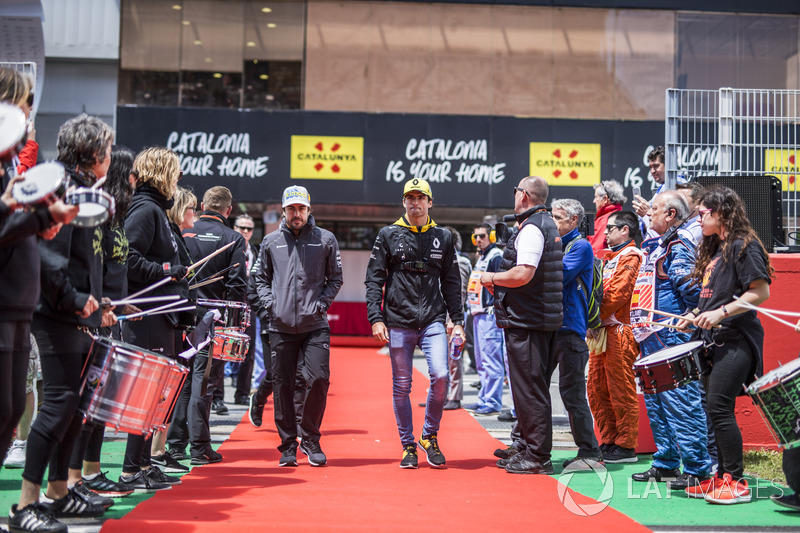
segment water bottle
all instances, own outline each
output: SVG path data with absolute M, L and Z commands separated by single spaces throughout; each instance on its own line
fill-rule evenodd
M 463 350 L 463 339 L 458 335 L 453 335 L 450 342 L 450 357 L 454 360 L 458 360 L 461 358 Z

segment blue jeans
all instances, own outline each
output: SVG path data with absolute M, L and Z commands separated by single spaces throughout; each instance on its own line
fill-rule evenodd
M 493 410 L 498 411 L 502 410 L 503 386 L 503 380 L 505 372 L 503 355 L 504 349 L 504 342 L 502 330 L 496 326 L 495 314 L 479 314 L 473 316 L 474 348 L 476 367 L 482 385 L 478 395 L 478 403 L 482 406 L 487 406 Z
M 430 382 L 425 414 L 425 421 L 422 432 L 423 437 L 438 433 L 449 382 L 447 337 L 444 324 L 436 322 L 420 330 L 403 328 L 389 328 L 389 346 L 393 378 L 393 405 L 402 446 L 414 444 L 412 408 L 409 396 L 411 389 L 413 370 L 413 355 L 415 347 L 419 346 L 426 358 Z

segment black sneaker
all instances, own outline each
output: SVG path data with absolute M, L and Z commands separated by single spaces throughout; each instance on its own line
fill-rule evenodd
M 698 486 L 702 482 L 711 478 L 707 475 L 703 476 L 696 476 L 685 472 L 679 475 L 675 480 L 666 482 L 667 488 L 673 490 L 681 490 L 685 491 L 688 487 Z
M 517 454 L 519 450 L 513 446 L 510 446 L 506 448 L 499 448 L 494 451 L 494 456 L 503 459 L 508 459 L 513 456 Z
M 191 459 L 190 464 L 195 465 L 204 465 L 221 462 L 223 460 L 223 456 L 219 453 L 209 448 L 209 450 L 199 455 L 193 455 Z
M 565 468 L 569 467 L 571 471 L 585 471 L 594 470 L 599 466 L 603 465 L 604 463 L 603 459 L 599 457 L 582 457 L 578 456 L 564 461 L 562 466 Z
M 419 446 L 425 450 L 427 455 L 427 460 L 430 465 L 436 467 L 441 467 L 445 465 L 445 457 L 439 447 L 436 433 L 428 436 L 422 436 L 419 441 Z
M 238 395 L 236 395 L 234 399 L 234 404 L 237 405 L 249 405 L 249 400 L 248 396 Z
M 133 493 L 134 489 L 126 484 L 112 481 L 106 477 L 106 472 L 101 472 L 92 479 L 82 478 L 83 482 L 86 488 L 102 496 L 113 498 L 123 497 Z
M 510 464 L 522 461 L 524 458 L 524 453 L 518 451 L 512 456 L 508 458 L 500 458 L 496 463 L 496 467 L 504 469 Z
M 599 445 L 602 455 L 604 455 L 608 453 L 613 449 L 615 445 L 613 443 L 611 444 L 607 443 L 603 443 Z
M 631 476 L 634 481 L 643 482 L 648 482 L 652 481 L 659 482 L 673 481 L 679 478 L 681 475 L 680 469 L 664 469 L 654 466 L 644 472 L 635 473 Z
M 308 456 L 308 461 L 311 466 L 325 466 L 327 459 L 318 442 L 314 441 L 308 441 L 304 439 L 300 445 L 300 449 L 304 454 Z
M 63 518 L 74 517 L 91 518 L 102 517 L 106 510 L 101 506 L 93 504 L 70 488 L 65 496 L 56 500 L 44 501 L 45 497 L 42 498 L 41 504 L 48 508 L 56 518 Z
M 409 444 L 404 447 L 403 451 L 403 455 L 400 464 L 400 468 L 410 469 L 414 469 L 418 468 L 417 448 L 417 444 Z
M 185 473 L 190 471 L 190 468 L 182 464 L 176 460 L 167 452 L 163 454 L 151 457 L 151 464 L 159 467 L 163 472 L 170 473 Z
M 81 479 L 71 488 L 75 493 L 82 497 L 91 504 L 99 506 L 106 510 L 114 505 L 114 501 L 109 497 L 102 496 L 90 490 Z
M 517 421 L 517 417 L 513 415 L 511 411 L 509 410 L 504 410 L 497 416 L 497 420 L 503 422 L 515 422 Z
M 796 494 L 774 494 L 769 498 L 776 504 L 794 511 L 800 511 L 800 497 Z
M 255 399 L 256 393 L 250 394 L 249 403 L 248 417 L 252 425 L 257 428 L 261 427 L 263 422 L 263 415 L 264 405 L 257 405 Z
M 168 447 L 166 451 L 172 458 L 178 461 L 188 460 L 192 458 L 190 455 L 186 453 L 185 447 L 180 449 Z
M 134 488 L 134 491 L 138 493 L 150 493 L 162 490 L 168 490 L 172 488 L 171 485 L 155 482 L 150 479 L 140 470 L 140 471 L 131 476 L 120 475 L 119 481 Z
M 13 504 L 9 513 L 8 523 L 9 529 L 12 533 L 41 532 L 44 533 L 67 533 L 67 526 L 56 519 L 47 507 L 39 503 L 32 503 L 20 510 L 17 509 L 17 504 Z
M 297 443 L 295 443 L 282 452 L 279 462 L 279 467 L 298 466 L 296 457 Z
M 230 411 L 222 399 L 213 399 L 212 402 L 211 410 L 218 415 L 227 415 Z
M 157 465 L 151 465 L 151 467 L 143 471 L 146 478 L 148 478 L 151 483 L 161 483 L 173 486 L 182 484 L 180 477 L 166 475 Z
M 638 459 L 634 449 L 632 448 L 624 448 L 615 444 L 608 453 L 603 453 L 603 459 L 605 463 L 615 464 L 620 463 L 636 463 Z
M 518 474 L 538 474 L 551 475 L 555 473 L 550 460 L 542 463 L 534 461 L 528 459 L 523 459 L 509 464 L 505 467 L 506 472 Z

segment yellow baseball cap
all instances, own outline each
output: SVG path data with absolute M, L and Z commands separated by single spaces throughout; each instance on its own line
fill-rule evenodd
M 420 192 L 426 195 L 433 200 L 433 197 L 429 183 L 425 179 L 415 178 L 406 182 L 404 186 L 403 196 L 407 195 L 409 192 L 416 191 Z

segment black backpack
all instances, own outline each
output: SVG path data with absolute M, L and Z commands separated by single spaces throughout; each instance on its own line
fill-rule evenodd
M 593 254 L 593 264 L 592 285 L 591 290 L 588 290 L 580 276 L 576 277 L 577 282 L 582 290 L 586 294 L 588 307 L 587 312 L 587 324 L 589 329 L 595 329 L 601 326 L 600 312 L 603 296 L 603 262 Z M 573 245 L 580 240 L 586 240 L 579 237 L 570 242 L 564 251 L 564 256 L 568 253 Z

